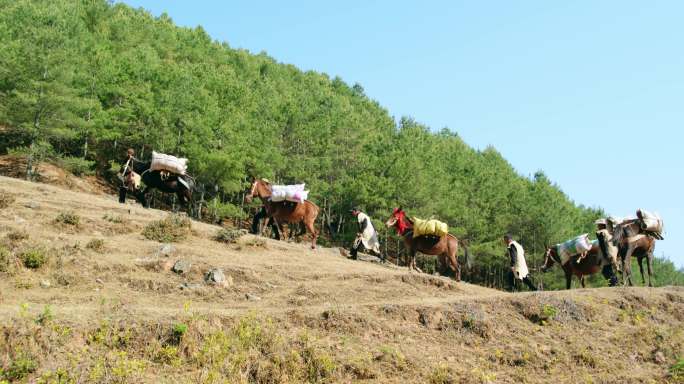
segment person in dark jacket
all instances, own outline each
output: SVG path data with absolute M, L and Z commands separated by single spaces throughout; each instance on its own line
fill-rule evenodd
M 523 247 L 513 239 L 509 233 L 504 236 L 504 241 L 507 247 L 509 258 L 510 256 L 510 270 L 508 274 L 508 280 L 509 290 L 513 292 L 515 285 L 515 280 L 522 280 L 522 282 L 526 284 L 531 291 L 536 291 L 537 287 L 532 282 L 529 278 L 529 272 L 526 264 Z

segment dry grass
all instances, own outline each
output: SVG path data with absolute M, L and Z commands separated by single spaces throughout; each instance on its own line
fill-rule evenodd
M 0 212 L 0 381 L 48 383 L 97 383 L 272 382 L 535 383 L 618 382 L 675 382 L 682 377 L 684 342 L 684 289 L 678 287 L 593 289 L 558 292 L 510 294 L 438 277 L 407 273 L 405 269 L 347 260 L 335 249 L 308 250 L 308 244 L 291 244 L 244 234 L 235 246 L 225 246 L 214 240 L 219 227 L 196 222 L 186 223 L 161 211 L 143 209 L 135 204 L 119 205 L 116 200 L 0 177 L 4 189 L 23 200 L 36 202 L 38 209 L 15 204 Z M 226 287 L 208 286 L 202 275 L 212 268 L 221 268 L 233 283 Z M 62 212 L 74 213 L 88 233 L 69 224 L 47 225 Z M 39 249 L 46 258 L 36 270 L 23 265 L 24 255 Z M 168 270 L 179 257 L 192 263 L 194 269 L 182 277 Z M 159 254 L 158 240 L 181 239 L 170 256 Z M 144 227 L 154 240 L 139 234 Z
M 0 190 L 0 209 L 3 209 L 8 207 L 14 203 L 16 199 L 14 195 L 10 193 L 3 190 Z

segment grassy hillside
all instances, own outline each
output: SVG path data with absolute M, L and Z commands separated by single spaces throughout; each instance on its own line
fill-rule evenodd
M 583 290 L 512 294 L 393 267 L 347 260 L 334 247 L 310 251 L 307 246 L 244 235 L 232 244 L 214 240 L 220 227 L 170 218 L 165 212 L 118 204 L 113 196 L 72 191 L 0 176 L 0 382 L 79 383 L 369 382 L 436 383 L 578 383 L 593 382 L 660 383 L 681 381 L 684 344 L 684 290 L 678 287 Z M 204 274 L 215 268 L 221 268 L 227 279 L 222 285 L 206 284 Z M 176 241 L 169 245 L 147 238 L 173 234 Z M 178 260 L 187 262 L 182 275 L 172 270 Z

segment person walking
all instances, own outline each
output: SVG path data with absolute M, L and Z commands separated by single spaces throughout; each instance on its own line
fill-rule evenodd
M 532 282 L 529 277 L 529 272 L 525 260 L 524 249 L 518 242 L 514 241 L 510 234 L 506 234 L 504 237 L 504 241 L 507 247 L 508 253 L 510 257 L 510 269 L 508 276 L 509 290 L 513 291 L 515 287 L 515 280 L 520 280 L 527 285 L 531 291 L 536 291 L 537 287 Z
M 370 218 L 368 215 L 362 212 L 357 207 L 350 210 L 351 214 L 356 217 L 358 225 L 358 231 L 350 252 L 352 259 L 356 260 L 358 257 L 358 251 L 364 248 L 380 256 L 381 256 L 380 250 L 380 246 L 377 235 Z

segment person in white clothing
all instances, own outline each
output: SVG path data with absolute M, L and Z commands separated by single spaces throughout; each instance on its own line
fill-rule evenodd
M 510 234 L 506 234 L 504 237 L 504 241 L 507 247 L 510 258 L 511 259 L 510 264 L 511 268 L 508 277 L 509 288 L 512 292 L 515 287 L 515 279 L 520 280 L 527 285 L 531 291 L 536 291 L 537 287 L 532 282 L 529 278 L 529 274 L 524 255 L 524 250 L 522 246 L 514 240 Z
M 354 208 L 349 212 L 357 218 L 358 226 L 358 232 L 351 249 L 351 259 L 357 259 L 358 250 L 364 248 L 380 256 L 380 246 L 377 235 L 370 218 L 368 215 L 362 212 L 358 208 Z

